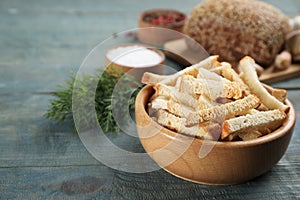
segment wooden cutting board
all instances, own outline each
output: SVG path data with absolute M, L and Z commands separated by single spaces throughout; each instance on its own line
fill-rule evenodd
M 184 39 L 180 39 L 176 40 L 170 41 L 164 44 L 164 48 L 166 56 L 172 59 L 177 62 L 184 67 L 186 67 L 196 63 L 209 56 L 202 48 L 194 49 L 190 49 L 187 45 Z M 259 78 L 261 81 L 267 84 L 283 81 L 299 76 L 300 76 L 300 64 L 292 64 L 288 69 L 283 71 L 273 72 L 270 68 L 265 70 L 261 75 Z

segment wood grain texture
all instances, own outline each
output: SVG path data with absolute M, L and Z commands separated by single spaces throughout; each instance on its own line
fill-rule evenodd
M 95 45 L 117 32 L 137 27 L 137 16 L 142 10 L 153 8 L 172 8 L 189 13 L 199 0 L 184 2 L 177 0 L 154 1 L 138 0 L 127 1 L 117 0 L 110 1 L 100 0 L 81 1 L 59 0 L 47 1 L 27 0 L 1 0 L 0 5 L 0 151 L 0 199 L 208 199 L 239 199 L 243 198 L 250 199 L 295 199 L 300 198 L 300 135 L 300 125 L 297 121 L 292 140 L 286 154 L 272 170 L 264 175 L 246 183 L 232 186 L 218 187 L 194 184 L 177 178 L 162 170 L 143 174 L 133 174 L 112 170 L 97 161 L 89 154 L 80 141 L 75 131 L 69 123 L 57 124 L 46 119 L 42 116 L 47 108 L 49 99 L 53 98 L 49 93 L 56 89 L 58 84 L 62 84 L 68 77 L 71 70 L 77 70 L 85 57 Z M 288 96 L 295 106 L 298 120 L 300 109 L 300 98 L 299 94 L 300 78 L 283 82 L 273 86 L 291 88 L 288 92 Z M 300 12 L 300 0 L 268 0 L 268 2 L 280 8 L 288 15 L 294 15 Z M 138 141 L 124 135 L 119 136 L 111 136 L 113 141 L 122 148 L 139 152 L 143 149 Z
M 163 127 L 159 128 L 157 124 L 150 125 L 152 120 L 149 116 L 145 108 L 149 99 L 153 93 L 153 88 L 148 85 L 142 89 L 136 98 L 135 108 L 136 120 L 138 127 L 138 131 L 141 142 L 144 148 L 159 165 L 172 174 L 178 177 L 198 183 L 203 183 L 215 185 L 230 185 L 245 182 L 259 176 L 273 167 L 279 161 L 286 150 L 293 132 L 293 128 L 295 124 L 296 116 L 295 110 L 291 108 L 286 119 L 281 128 L 270 134 L 255 140 L 236 142 L 220 142 L 214 143 L 197 139 L 191 140 L 191 138 L 182 135 Z M 208 154 L 203 155 L 204 145 L 213 148 L 208 150 Z M 150 137 L 150 130 L 156 130 L 156 134 Z M 287 105 L 292 107 L 289 101 Z M 190 144 L 187 146 L 183 145 Z
M 195 48 L 191 49 L 186 43 L 186 38 L 184 39 L 175 39 L 164 43 L 163 47 L 166 53 L 167 57 L 181 64 L 181 66 L 187 67 L 193 64 L 195 64 L 199 62 L 208 56 L 208 54 L 202 48 L 197 46 L 198 49 Z M 263 71 L 259 77 L 260 81 L 266 84 L 270 84 L 280 82 L 287 81 L 293 78 L 296 78 L 300 76 L 300 64 L 291 64 L 288 69 L 280 71 L 273 71 L 273 67 L 270 67 Z

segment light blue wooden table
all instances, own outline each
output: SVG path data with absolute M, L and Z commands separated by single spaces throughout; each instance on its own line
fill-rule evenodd
M 45 1 L 1 0 L 0 5 L 0 178 L 0 199 L 215 199 L 300 199 L 300 130 L 297 122 L 291 143 L 286 153 L 279 163 L 264 175 L 246 183 L 232 186 L 210 186 L 194 184 L 174 177 L 162 170 L 141 174 L 133 174 L 113 170 L 100 163 L 89 154 L 79 139 L 76 132 L 69 123 L 58 124 L 43 117 L 49 105 L 50 93 L 57 89 L 57 85 L 62 84 L 69 76 L 70 71 L 76 71 L 85 57 L 93 47 L 115 33 L 137 27 L 137 16 L 141 11 L 152 8 L 172 8 L 187 13 L 199 2 L 194 0 L 184 2 L 167 0 L 161 1 L 132 0 L 128 1 L 116 0 L 104 1 L 57 0 Z M 273 86 L 287 88 L 290 99 L 296 108 L 298 118 L 300 110 L 300 77 L 291 80 L 275 84 Z M 268 2 L 278 7 L 286 14 L 293 15 L 300 13 L 300 0 L 268 0 Z M 136 141 L 134 148 L 141 148 L 140 144 Z

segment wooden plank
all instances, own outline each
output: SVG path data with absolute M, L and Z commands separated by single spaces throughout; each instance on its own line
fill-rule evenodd
M 1 2 L 1 7 L 4 11 L 0 13 L 0 25 L 1 29 L 0 36 L 0 46 L 5 47 L 0 50 L 1 57 L 0 66 L 0 71 L 1 91 L 7 92 L 14 90 L 14 92 L 35 91 L 51 91 L 55 89 L 57 84 L 62 83 L 69 75 L 69 71 L 78 69 L 85 57 L 94 46 L 108 37 L 118 30 L 119 25 L 127 26 L 135 19 L 130 20 L 126 23 L 115 16 L 110 19 L 112 23 L 118 26 L 112 26 L 104 31 L 102 27 L 97 25 L 105 22 L 106 11 L 101 11 L 97 13 L 87 11 L 83 13 L 84 17 L 78 17 L 78 13 L 72 9 L 64 11 L 60 6 L 56 7 L 54 2 L 47 10 L 42 4 L 30 3 L 25 5 L 20 1 L 18 5 L 5 6 L 5 2 Z M 126 11 L 122 19 L 128 18 L 130 13 Z M 99 17 L 95 17 L 95 14 L 99 14 Z M 88 37 L 90 40 L 82 39 Z M 53 5 L 56 8 L 52 9 Z
M 106 167 L 98 165 L 100 166 L 88 166 L 54 167 L 49 168 L 47 167 L 40 168 L 36 167 L 24 168 L 0 168 L 0 199 L 91 199 L 95 198 L 100 199 L 108 199 L 110 196 L 111 185 L 114 177 L 112 171 Z
M 48 121 L 40 120 L 31 120 L 25 121 L 15 124 L 7 123 L 4 125 L 0 124 L 0 142 L 1 148 L 0 161 L 0 167 L 23 167 L 34 166 L 47 167 L 87 165 L 93 165 L 97 164 L 102 165 L 102 163 L 95 159 L 86 149 L 80 140 L 75 130 L 71 127 L 65 127 L 69 124 L 64 124 L 59 126 Z M 139 140 L 120 133 L 118 136 L 111 134 L 109 136 L 114 144 L 115 143 L 118 147 L 131 152 L 144 152 Z M 137 160 L 133 164 L 142 164 Z M 112 154 L 111 157 L 113 159 L 117 155 Z
M 199 46 L 195 46 L 194 48 L 189 47 L 186 42 L 185 39 L 176 39 L 178 40 L 169 41 L 164 44 L 164 50 L 166 51 L 166 55 L 170 58 L 181 64 L 184 67 L 191 66 L 189 65 L 195 64 L 204 59 L 208 56 L 204 49 Z M 264 70 L 264 71 L 259 78 L 261 82 L 268 84 L 284 81 L 300 76 L 300 64 L 292 64 L 287 70 L 279 71 L 274 72 L 269 69 Z
M 45 166 L 58 166 L 81 165 L 95 164 L 99 163 L 87 151 L 79 138 L 72 122 L 65 122 L 60 124 L 44 118 L 43 115 L 46 111 L 49 105 L 49 101 L 52 97 L 48 95 L 19 94 L 10 96 L 0 96 L 0 152 L 0 167 Z M 125 134 L 120 133 L 119 135 L 113 134 L 108 135 L 112 142 L 116 143 L 121 148 L 134 152 L 138 152 L 143 151 L 142 147 L 139 142 L 138 138 L 134 138 Z
M 292 79 L 281 82 L 270 84 L 274 87 L 280 88 L 284 88 L 292 90 L 296 90 L 300 88 L 300 77 L 295 77 L 297 78 L 292 78 Z
M 179 40 L 174 40 L 166 42 L 163 46 L 166 56 L 170 58 L 180 64 L 182 67 L 186 67 L 199 62 L 209 56 L 207 52 L 200 46 L 194 45 L 192 50 L 188 45 L 185 40 L 186 39 L 177 39 Z
M 113 190 L 113 195 L 115 190 L 122 195 L 122 198 L 131 199 L 135 197 L 135 196 L 141 199 L 150 199 L 158 197 L 165 199 L 182 199 L 186 198 L 197 199 L 210 199 L 214 198 L 221 199 L 239 199 L 243 198 L 248 199 L 265 199 L 270 194 L 279 199 L 286 196 L 292 198 L 297 197 L 297 189 L 299 189 L 299 179 L 294 178 L 299 177 L 299 173 L 295 173 L 300 167 L 296 165 L 289 166 L 279 164 L 267 173 L 255 179 L 245 183 L 232 186 L 210 186 L 191 183 L 169 175 L 162 171 L 153 172 L 146 175 L 134 174 L 130 174 L 118 172 L 115 173 L 115 180 Z M 294 180 L 290 188 L 286 186 L 292 182 L 289 180 Z M 287 175 L 284 178 L 279 174 L 284 173 Z
M 255 179 L 245 183 L 232 186 L 211 186 L 196 184 L 182 180 L 171 175 L 162 170 L 144 174 L 134 174 L 114 171 L 102 166 L 82 166 L 52 167 L 0 168 L 0 199 L 55 199 L 59 198 L 76 199 L 91 199 L 95 198 L 100 199 L 153 199 L 157 198 L 166 199 L 184 199 L 188 198 L 195 199 L 209 199 L 214 198 L 223 199 L 239 199 L 243 198 L 250 199 L 265 199 L 270 197 L 270 193 L 275 199 L 281 199 L 285 198 L 292 199 L 299 197 L 300 181 L 300 165 L 296 163 L 285 163 L 281 162 L 267 173 Z
M 267 84 L 270 84 L 279 82 L 288 80 L 293 78 L 298 77 L 300 76 L 300 65 L 298 64 L 293 64 L 286 70 L 273 72 L 269 70 L 268 69 L 263 72 L 259 78 L 260 80 L 261 81 Z

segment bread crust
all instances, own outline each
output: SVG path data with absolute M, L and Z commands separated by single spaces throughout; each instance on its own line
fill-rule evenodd
M 199 68 L 208 69 L 212 69 L 222 65 L 218 62 L 218 56 L 214 55 L 209 57 L 208 58 L 201 61 L 200 62 L 190 66 L 174 74 L 170 75 L 160 75 L 149 72 L 145 72 L 142 77 L 141 82 L 145 84 L 152 85 L 154 85 L 158 83 L 162 83 L 166 85 L 173 86 L 175 86 L 177 79 L 182 75 L 190 75 L 194 77 L 197 77 Z
M 181 90 L 186 90 L 193 94 L 204 94 L 209 95 L 211 99 L 215 99 L 219 97 L 224 97 L 229 98 L 238 99 L 242 98 L 245 94 L 245 92 L 240 85 L 241 84 L 231 82 L 231 81 L 224 79 L 219 78 L 221 79 L 219 81 L 200 78 L 195 78 L 189 75 L 184 75 L 183 77 L 182 75 L 181 87 L 180 85 Z
M 188 127 L 185 126 L 185 118 L 181 118 L 165 110 L 159 109 L 161 110 L 158 110 L 157 118 L 157 122 L 163 126 L 180 133 L 186 134 L 187 135 L 210 140 L 214 140 L 218 139 L 221 133 L 221 127 L 219 124 L 215 123 L 206 123 L 198 124 L 194 126 Z
M 240 61 L 239 66 L 242 72 L 241 77 L 243 80 L 248 86 L 251 92 L 256 95 L 260 98 L 262 103 L 270 109 L 280 109 L 285 112 L 288 112 L 289 108 L 289 107 L 280 101 L 270 94 L 267 90 L 260 82 L 254 67 L 255 63 L 255 62 L 251 57 L 247 56 Z
M 244 115 L 245 114 L 250 110 L 257 107 L 260 103 L 260 100 L 254 95 L 250 95 L 242 99 L 234 101 L 229 103 L 211 107 L 207 109 L 200 110 L 196 112 L 190 113 L 187 118 L 186 125 L 189 126 L 206 121 L 214 120 L 219 122 L 220 123 L 221 123 L 226 119 L 240 115 Z
M 211 55 L 220 55 L 220 61 L 227 61 L 236 66 L 241 58 L 248 55 L 254 58 L 259 63 L 264 66 L 270 66 L 284 43 L 286 34 L 291 31 L 288 21 L 288 19 L 281 11 L 269 4 L 259 1 L 253 0 L 249 1 L 245 0 L 202 0 L 193 10 L 190 16 L 185 24 L 183 32 L 191 37 L 201 44 Z
M 264 133 L 272 131 L 278 128 L 286 117 L 286 114 L 278 109 L 274 109 L 276 110 L 264 111 L 259 112 L 252 114 L 248 114 L 244 116 L 237 117 L 229 119 L 224 121 L 222 125 L 222 132 L 221 139 L 225 139 L 227 137 L 231 134 L 252 132 L 253 131 L 259 131 L 260 133 Z

